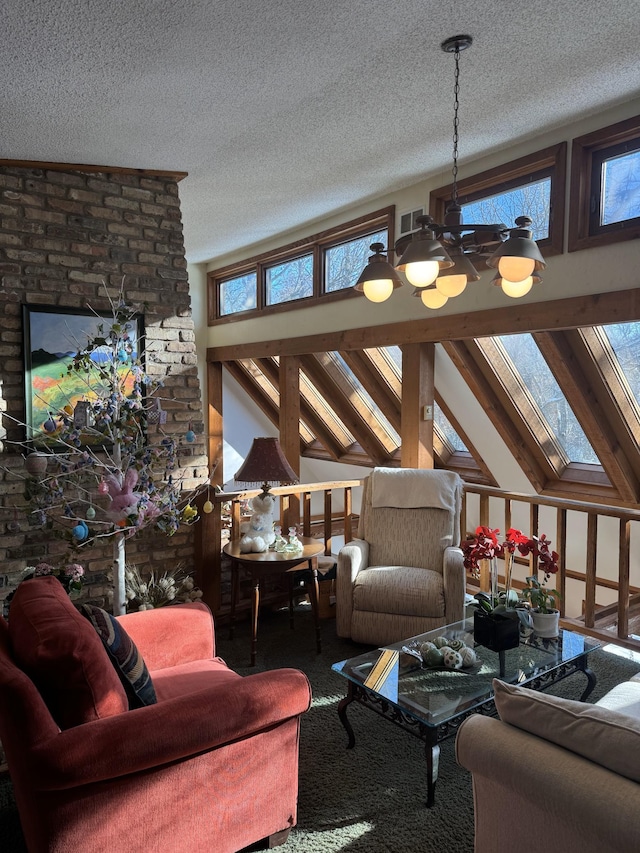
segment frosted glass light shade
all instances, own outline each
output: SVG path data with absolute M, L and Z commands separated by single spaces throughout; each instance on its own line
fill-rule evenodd
M 513 298 L 518 298 L 527 294 L 531 289 L 533 285 L 533 276 L 530 275 L 522 281 L 513 282 L 503 277 L 501 284 L 502 289 L 505 294 Z
M 394 286 L 392 279 L 376 279 L 363 282 L 363 291 L 366 298 L 375 303 L 380 303 L 386 301 L 392 294 Z
M 424 287 L 433 283 L 436 279 L 440 270 L 440 263 L 435 259 L 434 261 L 426 261 L 412 262 L 407 264 L 404 270 L 407 280 L 416 287 Z
M 445 305 L 449 297 L 442 293 L 436 288 L 429 288 L 421 292 L 420 296 L 422 301 L 425 306 L 431 309 L 437 309 Z
M 512 256 L 504 256 L 500 258 L 498 265 L 498 270 L 503 279 L 507 279 L 510 282 L 519 282 L 523 281 L 533 273 L 535 266 L 535 260 L 531 258 Z
M 439 276 L 435 282 L 437 290 L 442 294 L 448 297 L 454 297 L 459 295 L 465 290 L 467 283 L 467 278 L 466 274 Z

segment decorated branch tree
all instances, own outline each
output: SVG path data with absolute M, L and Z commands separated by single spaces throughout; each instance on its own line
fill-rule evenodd
M 171 537 L 182 523 L 191 524 L 198 518 L 191 502 L 196 493 L 183 491 L 178 460 L 181 443 L 191 444 L 197 438 L 191 427 L 179 438 L 164 433 L 166 413 L 162 408 L 163 381 L 151 377 L 145 370 L 137 333 L 136 312 L 121 293 L 116 301 L 110 299 L 112 316 L 106 319 L 97 313 L 97 332 L 83 341 L 74 342 L 67 372 L 73 392 L 60 408 L 50 411 L 41 428 L 21 443 L 26 454 L 25 496 L 31 523 L 49 534 L 64 539 L 73 555 L 82 554 L 100 541 L 113 540 L 113 610 L 116 614 L 125 612 L 125 586 L 126 540 L 152 525 Z

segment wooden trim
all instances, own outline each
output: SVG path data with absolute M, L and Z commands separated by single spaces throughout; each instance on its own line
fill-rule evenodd
M 11 167 L 47 170 L 51 171 L 117 174 L 132 174 L 145 177 L 155 177 L 174 180 L 178 182 L 188 176 L 188 172 L 159 170 L 114 166 L 104 166 L 88 164 L 65 163 L 57 162 L 8 159 L 0 159 L 0 167 Z
M 412 343 L 450 341 L 503 334 L 568 329 L 604 324 L 640 320 L 640 289 L 632 289 L 546 301 L 416 320 L 403 321 L 321 334 L 207 348 L 207 361 L 225 361 L 242 358 L 308 354 L 318 352 L 355 350 Z

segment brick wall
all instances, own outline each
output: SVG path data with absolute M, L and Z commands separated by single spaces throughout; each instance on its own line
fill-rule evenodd
M 0 409 L 23 422 L 25 415 L 22 304 L 109 310 L 105 287 L 113 298 L 123 283 L 127 299 L 144 313 L 148 374 L 164 378 L 164 395 L 175 401 L 162 403 L 168 414 L 166 433 L 184 436 L 190 422 L 198 437 L 193 444 L 181 443 L 179 459 L 186 488 L 207 480 L 207 468 L 194 333 L 188 286 L 177 179 L 169 175 L 148 175 L 143 172 L 86 171 L 0 165 Z M 50 563 L 66 548 L 62 542 L 44 539 L 41 530 L 31 528 L 22 509 L 24 485 L 19 475 L 25 470 L 21 449 L 10 443 L 24 436 L 5 418 L 0 439 L 0 599 L 10 590 L 24 567 L 48 556 Z M 171 539 L 150 529 L 127 541 L 127 559 L 144 569 L 164 570 L 181 563 L 193 569 L 193 529 L 183 526 Z M 89 577 L 82 596 L 107 603 L 112 556 L 111 540 L 103 547 L 93 546 L 81 556 Z

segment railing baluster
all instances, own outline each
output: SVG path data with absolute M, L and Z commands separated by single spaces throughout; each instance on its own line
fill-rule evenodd
M 303 520 L 303 535 L 307 537 L 311 537 L 311 492 L 305 491 L 302 496 Z
M 592 628 L 595 626 L 596 592 L 597 548 L 597 514 L 588 512 L 587 533 L 586 569 L 585 604 L 585 627 Z
M 566 601 L 566 544 L 567 522 L 567 513 L 566 509 L 558 509 L 556 521 L 556 536 L 555 549 L 559 556 L 559 591 L 561 595 L 560 608 L 561 617 L 565 615 Z
M 631 525 L 629 520 L 624 518 L 619 521 L 619 574 L 618 579 L 619 583 L 618 590 L 618 637 L 627 638 L 629 631 L 629 604 L 630 582 L 630 533 Z
M 330 489 L 324 491 L 324 531 L 325 553 L 327 556 L 331 555 L 332 543 L 332 493 Z
M 352 530 L 352 491 L 351 487 L 345 487 L 344 492 L 344 539 L 345 543 L 351 541 L 353 537 Z

